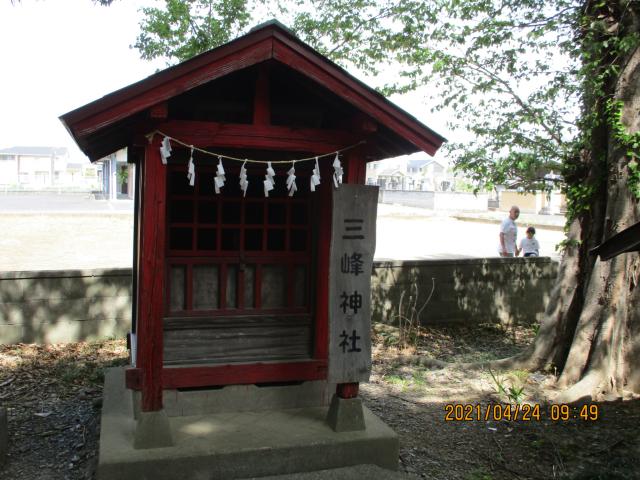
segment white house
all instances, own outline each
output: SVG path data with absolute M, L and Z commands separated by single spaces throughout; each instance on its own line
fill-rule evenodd
M 408 188 L 412 190 L 433 191 L 446 191 L 451 190 L 453 183 L 453 178 L 444 164 L 434 159 L 425 159 L 423 160 L 410 160 L 407 164 L 407 172 L 411 180 Z
M 0 186 L 6 189 L 31 190 L 66 189 L 93 189 L 98 188 L 98 179 L 97 168 L 86 161 L 72 161 L 67 149 L 63 147 L 18 146 L 0 149 Z
M 69 156 L 67 148 L 43 147 L 27 147 L 19 146 L 0 150 L 0 184 L 5 185 L 37 187 L 49 187 L 63 183 L 66 179 L 66 173 Z
M 409 160 L 400 158 L 367 163 L 367 183 L 371 185 L 378 185 L 383 190 L 440 191 L 450 191 L 453 186 L 453 176 L 449 171 L 446 165 L 435 159 L 427 159 Z

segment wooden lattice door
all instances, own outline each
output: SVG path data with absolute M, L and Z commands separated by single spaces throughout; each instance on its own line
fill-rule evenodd
M 314 250 L 311 218 L 314 212 L 314 197 L 303 191 L 292 198 L 287 195 L 283 176 L 276 181 L 276 189 L 265 199 L 262 187 L 263 170 L 249 170 L 249 189 L 244 197 L 232 169 L 228 169 L 230 179 L 219 194 L 215 194 L 213 184 L 214 170 L 199 166 L 197 181 L 193 187 L 188 184 L 184 165 L 169 166 L 167 196 L 167 288 L 164 324 L 164 363 L 168 365 L 302 360 L 311 358 L 313 351 L 312 279 Z

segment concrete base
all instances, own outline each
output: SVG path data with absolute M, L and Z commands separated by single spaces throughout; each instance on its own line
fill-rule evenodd
M 155 479 L 236 479 L 308 472 L 366 464 L 373 464 L 389 470 L 397 470 L 399 446 L 396 434 L 367 409 L 363 407 L 363 417 L 366 430 L 336 433 L 326 423 L 327 407 L 311 407 L 251 412 L 232 412 L 191 416 L 167 417 L 175 445 L 169 447 L 142 449 L 134 449 L 134 433 L 133 402 L 131 392 L 124 388 L 124 371 L 121 367 L 106 371 L 102 416 L 98 475 L 99 480 Z
M 136 423 L 133 446 L 137 449 L 142 449 L 168 447 L 173 445 L 173 441 L 169 422 L 169 418 L 164 410 L 153 412 L 140 412 L 136 421 Z
M 324 381 L 308 381 L 300 384 L 281 386 L 231 385 L 219 389 L 186 391 L 170 390 L 163 390 L 163 409 L 169 417 L 186 416 L 235 412 L 290 409 L 295 408 L 318 407 L 328 407 L 332 392 L 335 392 L 335 384 L 329 384 Z M 139 416 L 141 399 L 140 391 L 133 392 L 135 419 Z
M 363 430 L 366 428 L 364 418 L 362 402 L 360 398 L 343 399 L 334 394 L 329 409 L 327 416 L 327 424 L 336 432 L 346 432 Z

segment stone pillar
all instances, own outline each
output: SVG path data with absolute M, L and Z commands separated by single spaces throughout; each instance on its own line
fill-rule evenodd
M 172 446 L 174 444 L 168 417 L 164 409 L 157 411 L 140 412 L 136 424 L 134 439 L 134 449 L 146 449 Z
M 343 383 L 337 385 L 336 392 L 332 398 L 327 417 L 327 422 L 332 429 L 337 432 L 343 432 L 365 430 L 366 428 L 363 411 L 362 402 L 358 395 L 359 387 L 359 383 Z

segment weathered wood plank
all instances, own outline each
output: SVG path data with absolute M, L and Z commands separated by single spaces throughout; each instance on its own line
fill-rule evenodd
M 333 191 L 333 204 L 331 246 L 329 269 L 329 361 L 328 380 L 337 383 L 348 383 L 368 381 L 371 372 L 370 301 L 370 285 L 375 245 L 375 234 L 378 187 L 342 184 L 338 189 Z
M 215 79 L 266 60 L 272 57 L 272 40 L 268 38 L 253 38 L 245 40 L 246 48 L 239 49 L 225 58 L 223 51 L 229 49 L 229 45 L 217 50 L 222 54 L 216 59 L 210 57 L 202 62 L 186 62 L 153 77 L 151 81 L 139 82 L 88 105 L 89 108 L 78 109 L 65 115 L 64 119 L 67 125 L 71 124 L 76 137 L 85 137 L 131 115 L 131 113 L 140 111 L 171 98 L 178 92 L 182 93 Z M 188 70 L 187 74 L 166 80 L 166 77 L 172 76 L 175 70 Z M 76 120 L 81 114 L 84 118 Z
M 311 358 L 312 350 L 311 317 L 307 316 L 283 317 L 272 316 L 268 317 L 174 318 L 165 318 L 164 345 L 164 365 L 204 363 L 219 363 L 305 359 Z
M 343 73 L 335 68 L 331 68 L 309 50 L 278 32 L 274 35 L 273 50 L 273 58 L 304 74 L 343 98 L 361 111 L 367 114 L 430 155 L 434 155 L 442 143 L 442 137 L 417 122 L 407 114 L 398 109 L 381 95 L 365 87 L 356 80 L 345 77 Z
M 269 70 L 267 64 L 263 63 L 258 66 L 258 73 L 256 81 L 256 88 L 254 100 L 254 117 L 253 121 L 254 125 L 269 125 L 271 121 L 270 94 L 269 87 Z
M 298 325 L 311 326 L 311 316 L 306 315 L 258 315 L 207 317 L 202 316 L 194 317 L 165 317 L 163 322 L 165 331 L 181 329 L 208 329 L 225 328 L 247 326 L 277 326 Z
M 326 378 L 326 361 L 297 361 L 295 362 L 279 362 L 201 366 L 167 367 L 163 369 L 163 384 L 168 388 L 195 387 L 218 385 L 241 384 L 249 384 L 275 382 L 314 380 Z

